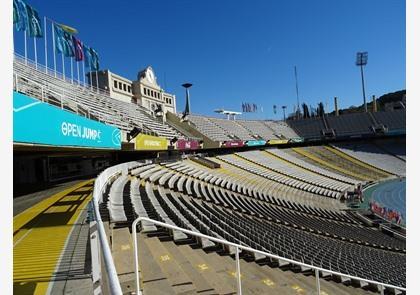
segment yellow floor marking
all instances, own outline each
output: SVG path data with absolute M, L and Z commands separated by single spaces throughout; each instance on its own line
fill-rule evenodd
M 356 178 L 357 179 L 367 180 L 371 180 L 371 179 L 363 175 L 356 173 L 335 165 L 329 162 L 323 160 L 312 153 L 311 153 L 300 148 L 292 148 L 292 150 L 301 155 L 310 159 L 311 159 L 316 162 L 333 169 L 334 170 L 341 172 L 345 174 Z
M 130 244 L 124 244 L 126 245 L 121 245 L 121 250 L 124 251 L 130 250 L 131 248 Z
M 170 256 L 166 254 L 167 255 L 164 255 L 160 256 L 161 263 L 162 262 L 163 262 L 171 260 Z
M 324 147 L 324 148 L 333 153 L 356 164 L 376 173 L 380 174 L 381 175 L 390 176 L 391 174 L 385 171 L 367 163 L 361 161 L 331 146 L 327 146 L 329 145 L 325 146 Z
M 232 276 L 236 278 L 237 277 L 237 273 L 234 271 L 228 271 L 228 273 Z M 240 278 L 243 278 L 243 274 L 240 274 Z
M 292 285 L 291 288 L 296 291 L 296 292 L 301 293 L 305 292 L 305 290 L 299 286 L 297 285 Z
M 265 285 L 269 286 L 273 286 L 274 284 L 275 283 L 271 280 L 267 278 L 268 279 L 263 279 L 262 281 Z
M 321 295 L 329 295 L 327 292 L 323 291 L 321 291 Z
M 73 226 L 76 222 L 80 214 L 91 199 L 91 191 L 93 188 L 93 181 L 84 181 L 74 186 L 56 194 L 44 200 L 14 217 L 14 250 L 13 254 L 14 264 L 14 294 L 45 294 L 48 288 L 50 282 L 54 276 L 54 272 L 68 236 Z
M 208 269 L 209 267 L 208 268 L 207 264 L 198 264 L 197 267 L 201 270 L 203 271 Z

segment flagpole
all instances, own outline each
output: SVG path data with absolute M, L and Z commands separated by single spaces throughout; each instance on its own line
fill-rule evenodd
M 97 93 L 99 93 L 99 89 L 98 76 L 98 71 L 96 71 L 96 81 Z
M 79 61 L 76 60 L 77 73 L 77 77 L 78 85 L 80 85 L 79 69 Z
M 34 46 L 35 62 L 35 68 L 38 69 L 37 64 L 37 50 L 36 37 L 33 37 L 34 42 Z
M 48 61 L 47 44 L 47 24 L 45 15 L 44 17 L 44 41 L 45 57 L 45 73 L 47 73 L 48 69 Z
M 65 80 L 65 67 L 64 58 L 64 54 L 62 51 L 61 55 L 62 59 L 62 66 L 63 76 L 63 80 Z
M 93 91 L 93 87 L 92 83 L 93 85 L 92 80 L 92 69 L 90 66 L 90 73 L 89 71 L 90 77 L 90 86 L 92 91 Z
M 27 64 L 27 37 L 26 30 L 25 28 L 24 35 L 24 47 L 25 61 L 26 66 Z
M 71 63 L 71 82 L 73 85 L 73 61 L 72 57 L 70 57 Z
M 52 35 L 53 49 L 53 55 L 54 71 L 54 76 L 57 77 L 56 60 L 56 56 L 55 39 L 54 24 L 55 23 L 51 22 Z
M 85 68 L 84 61 L 82 62 L 82 66 L 83 80 L 83 86 L 86 87 L 85 76 Z

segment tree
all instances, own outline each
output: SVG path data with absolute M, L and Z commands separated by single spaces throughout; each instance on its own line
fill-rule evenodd
M 317 114 L 319 117 L 323 117 L 325 115 L 325 111 L 324 106 L 322 102 L 321 101 L 318 105 L 317 112 Z
M 309 109 L 306 103 L 304 103 L 302 104 L 303 114 L 303 118 L 309 118 L 309 116 L 310 118 Z

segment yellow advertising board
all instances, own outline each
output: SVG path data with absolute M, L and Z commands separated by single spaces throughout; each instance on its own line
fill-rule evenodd
M 136 136 L 135 145 L 135 149 L 138 150 L 167 150 L 168 146 L 168 140 L 165 138 L 154 136 L 144 134 L 140 134 Z
M 277 144 L 286 144 L 288 143 L 288 139 L 272 139 L 274 140 L 270 140 L 269 139 L 268 144 L 272 145 Z

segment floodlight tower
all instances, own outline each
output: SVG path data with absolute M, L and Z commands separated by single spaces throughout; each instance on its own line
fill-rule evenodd
M 366 113 L 367 111 L 367 105 L 365 91 L 363 65 L 364 67 L 367 63 L 368 57 L 368 52 L 357 52 L 356 65 L 359 66 L 360 66 L 361 72 L 362 86 L 364 105 L 364 109 Z
M 285 109 L 288 107 L 285 105 L 282 106 L 283 112 L 284 121 L 286 121 L 285 114 Z
M 184 116 L 188 115 L 190 112 L 190 105 L 189 92 L 189 88 L 193 85 L 190 83 L 186 83 L 181 85 L 186 89 L 186 104 L 184 112 Z

